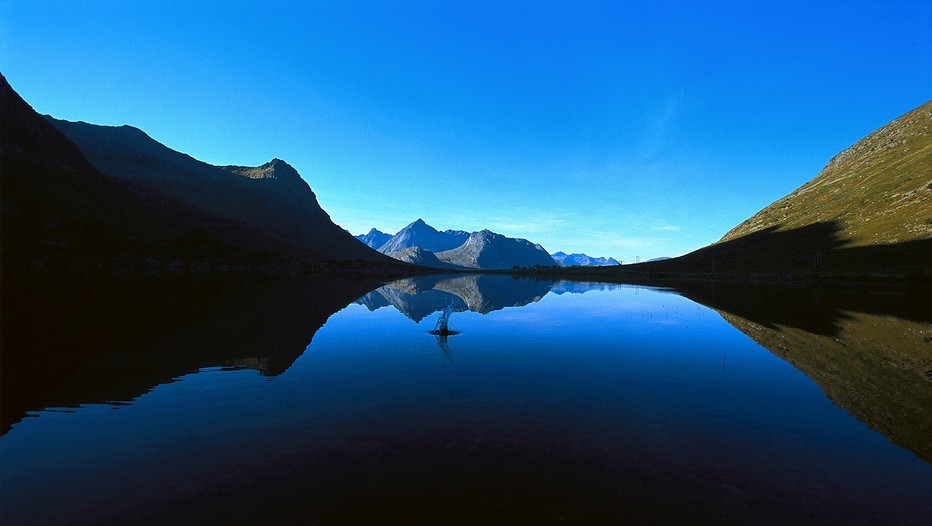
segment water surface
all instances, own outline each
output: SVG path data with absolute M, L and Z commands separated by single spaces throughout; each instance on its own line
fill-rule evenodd
M 673 291 L 634 286 L 541 281 L 495 276 L 408 279 L 383 286 L 340 308 L 362 292 L 345 282 L 224 289 L 199 295 L 194 314 L 153 316 L 162 332 L 140 343 L 125 326 L 116 347 L 84 352 L 81 360 L 52 359 L 62 380 L 21 398 L 28 412 L 7 419 L 12 426 L 0 440 L 3 524 L 248 523 L 678 523 L 710 520 L 727 523 L 924 523 L 932 511 L 932 471 L 928 454 L 930 430 L 929 323 L 923 316 L 840 309 L 830 298 L 807 290 L 803 308 L 795 299 L 773 300 L 771 316 L 744 295 L 720 288 L 680 291 L 717 307 L 716 311 Z M 447 308 L 452 336 L 430 334 L 443 310 Z M 167 312 L 177 312 L 178 304 L 163 299 Z

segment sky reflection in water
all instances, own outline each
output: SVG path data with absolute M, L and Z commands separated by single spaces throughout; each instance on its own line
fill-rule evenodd
M 86 404 L 73 410 L 46 410 L 19 423 L 0 439 L 3 523 L 164 521 L 349 523 L 360 522 L 616 521 L 623 520 L 672 522 L 703 519 L 740 522 L 920 522 L 931 511 L 932 475 L 930 465 L 839 408 L 803 373 L 748 338 L 714 311 L 677 294 L 640 287 L 531 282 L 487 276 L 451 283 L 432 278 L 381 288 L 331 316 L 305 351 L 282 375 L 268 376 L 230 362 L 181 377 L 123 405 Z M 439 314 L 426 312 L 452 304 L 454 308 L 445 350 L 430 333 Z

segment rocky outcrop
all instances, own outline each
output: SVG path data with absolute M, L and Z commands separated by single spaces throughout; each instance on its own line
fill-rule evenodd
M 388 254 L 391 258 L 415 265 L 434 268 L 457 269 L 463 268 L 440 260 L 434 253 L 428 250 L 416 246 Z

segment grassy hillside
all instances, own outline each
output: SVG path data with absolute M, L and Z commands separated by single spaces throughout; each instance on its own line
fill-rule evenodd
M 627 271 L 642 272 L 713 274 L 737 276 L 776 276 L 780 278 L 868 278 L 929 280 L 932 275 L 932 103 L 926 103 L 876 131 L 834 157 L 816 178 L 762 210 L 727 233 L 719 242 L 674 259 L 625 267 Z
M 838 237 L 845 247 L 908 241 L 932 237 L 932 101 L 927 103 L 882 127 L 834 157 L 817 177 L 759 212 L 727 233 L 720 241 L 731 241 L 755 232 L 772 229 L 779 232 L 820 223 L 835 223 L 838 227 Z

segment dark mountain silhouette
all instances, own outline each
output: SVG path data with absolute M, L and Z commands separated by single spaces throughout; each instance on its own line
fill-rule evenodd
M 275 159 L 259 167 L 213 166 L 166 147 L 132 126 L 102 126 L 79 122 L 71 122 L 45 117 L 77 145 L 90 162 L 104 174 L 124 182 L 162 208 L 187 210 L 186 220 L 216 237 L 245 247 L 283 253 L 305 260 L 363 260 L 385 262 L 391 261 L 354 240 L 352 236 L 336 225 L 319 205 L 314 194 L 295 169 L 282 160 Z
M 592 257 L 581 253 L 567 254 L 561 251 L 551 254 L 551 257 L 561 266 L 611 266 L 621 264 L 612 257 Z
M 28 270 L 85 271 L 92 269 L 158 264 L 166 262 L 218 260 L 239 255 L 234 247 L 217 241 L 195 230 L 182 218 L 151 207 L 146 201 L 93 167 L 76 146 L 32 109 L 10 86 L 0 74 L 0 182 L 2 186 L 2 262 L 4 272 Z
M 2 327 L 2 392 L 2 434 L 31 411 L 49 407 L 73 407 L 94 403 L 118 403 L 133 400 L 156 386 L 207 367 L 227 366 L 253 368 L 270 377 L 284 372 L 303 353 L 315 333 L 330 316 L 379 283 L 365 279 L 328 279 L 319 277 L 243 279 L 240 275 L 213 277 L 183 275 L 140 279 L 89 278 L 56 281 L 36 276 L 4 283 Z
M 354 236 L 357 239 L 361 241 L 368 246 L 376 250 L 386 243 L 392 236 L 391 235 L 380 231 L 374 228 L 373 228 L 366 234 L 362 234 Z
M 539 245 L 523 239 L 511 238 L 486 230 L 470 234 L 466 242 L 456 249 L 437 253 L 437 257 L 442 261 L 462 267 L 476 269 L 509 269 L 515 267 L 556 266 L 557 264 L 547 251 Z
M 378 248 L 381 253 L 388 254 L 416 246 L 435 253 L 452 249 L 461 245 L 470 237 L 467 232 L 454 230 L 438 231 L 419 218 L 405 227 Z

